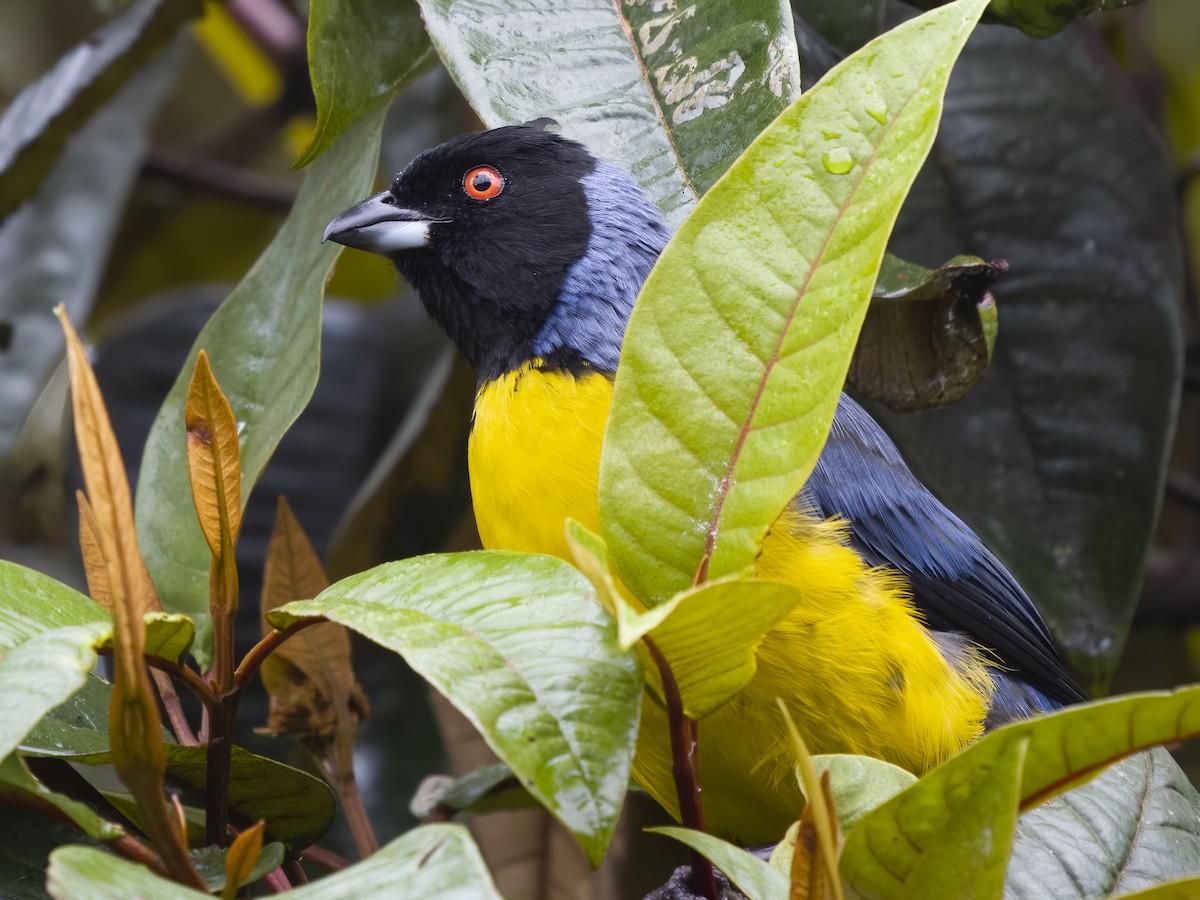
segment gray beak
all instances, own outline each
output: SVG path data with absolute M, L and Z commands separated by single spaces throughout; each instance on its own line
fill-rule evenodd
M 368 198 L 351 207 L 332 220 L 324 231 L 322 243 L 331 240 L 345 246 L 387 255 L 405 250 L 421 248 L 429 241 L 429 227 L 436 221 L 417 211 L 397 206 L 393 196 L 388 190 Z

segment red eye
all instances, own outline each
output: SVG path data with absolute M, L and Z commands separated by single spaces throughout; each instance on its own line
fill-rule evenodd
M 467 195 L 473 199 L 480 200 L 489 200 L 497 196 L 503 189 L 505 184 L 503 176 L 495 169 L 489 166 L 479 166 L 470 170 L 464 177 L 463 186 Z

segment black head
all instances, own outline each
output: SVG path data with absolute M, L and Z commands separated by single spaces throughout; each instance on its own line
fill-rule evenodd
M 419 155 L 385 191 L 356 205 L 330 223 L 324 238 L 388 256 L 420 294 L 423 304 L 466 355 L 483 381 L 537 357 L 554 365 L 614 368 L 629 307 L 667 237 L 657 210 L 632 179 L 610 164 L 599 162 L 578 143 L 531 126 L 513 126 L 460 136 Z

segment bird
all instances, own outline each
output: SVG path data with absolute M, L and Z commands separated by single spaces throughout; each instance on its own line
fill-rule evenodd
M 794 611 L 762 640 L 755 674 L 746 689 L 698 724 L 698 768 L 705 823 L 712 833 L 749 845 L 776 841 L 804 806 L 794 773 L 794 754 L 776 698 L 782 699 L 813 753 L 863 753 L 920 774 L 943 761 L 991 728 L 1086 699 L 1029 596 L 974 532 L 912 474 L 892 441 L 862 406 L 843 392 L 823 451 L 805 486 L 770 527 L 756 562 L 756 577 L 793 583 L 802 595 Z M 467 454 L 473 506 L 483 547 L 572 557 L 563 529 L 568 517 L 599 533 L 597 494 L 601 449 L 625 327 L 639 290 L 671 235 L 661 211 L 629 173 L 540 122 L 462 134 L 415 157 L 386 189 L 352 206 L 329 223 L 322 239 L 387 256 L 474 369 L 478 382 Z M 634 778 L 678 820 L 666 713 L 647 690 L 633 765 Z

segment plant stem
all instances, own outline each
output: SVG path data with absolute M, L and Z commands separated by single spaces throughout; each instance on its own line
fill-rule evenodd
M 365 859 L 379 850 L 379 844 L 363 802 L 353 770 L 352 760 L 349 753 L 339 753 L 336 745 L 330 747 L 328 753 L 318 758 L 327 780 L 338 796 L 360 858 Z
M 659 672 L 663 687 L 663 698 L 667 710 L 672 753 L 672 768 L 679 804 L 681 825 L 691 829 L 706 833 L 698 776 L 697 752 L 698 748 L 697 722 L 686 716 L 678 686 L 668 663 L 652 640 L 645 636 L 643 640 Z M 717 886 L 711 862 L 696 850 L 688 849 L 692 872 L 691 887 L 695 893 L 710 900 L 717 900 Z
M 207 683 L 195 672 L 191 669 L 164 658 L 146 655 L 144 659 L 145 664 L 153 670 L 151 674 L 156 675 L 160 672 L 173 676 L 185 684 L 196 697 L 208 708 L 214 708 L 217 702 L 217 697 Z M 97 651 L 99 655 L 108 656 L 112 655 L 111 647 Z
M 297 620 L 284 629 L 276 629 L 265 636 L 247 652 L 234 674 L 233 679 L 239 691 L 244 691 L 264 660 L 287 639 L 305 628 L 328 621 L 323 617 L 309 619 Z
M 184 713 L 178 696 L 168 674 L 154 667 L 150 674 L 158 691 L 161 702 L 171 724 L 173 732 L 180 743 L 186 746 L 196 746 L 198 741 Z
M 312 845 L 300 852 L 300 857 L 307 860 L 327 872 L 332 873 L 340 871 L 352 865 L 348 860 L 333 852 L 317 845 Z
M 137 838 L 129 834 L 125 834 L 106 842 L 108 846 L 127 859 L 149 868 L 156 873 L 164 877 L 170 877 L 160 858 L 152 849 Z
M 219 695 L 216 707 L 210 717 L 210 731 L 208 743 L 206 789 L 207 796 L 205 838 L 208 843 L 224 847 L 228 845 L 228 790 L 232 756 L 233 728 L 240 692 L 235 690 Z

